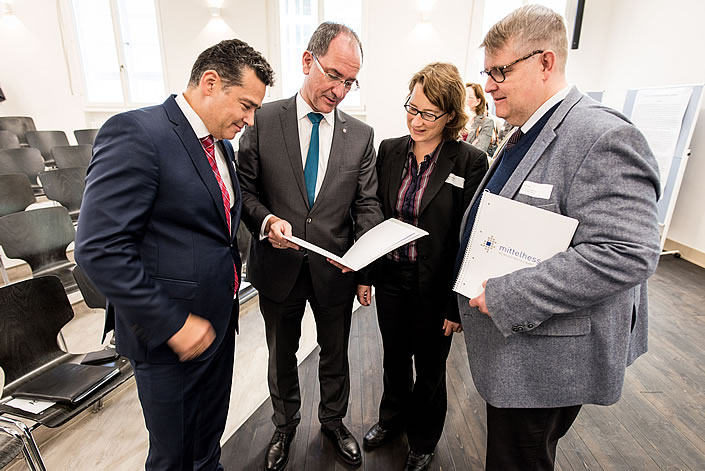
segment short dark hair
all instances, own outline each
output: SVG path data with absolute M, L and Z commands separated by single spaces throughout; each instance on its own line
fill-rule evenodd
M 359 48 L 362 60 L 364 56 L 361 42 L 358 36 L 352 29 L 345 25 L 339 23 L 329 22 L 322 22 L 317 28 L 312 35 L 307 46 L 307 50 L 318 57 L 325 56 L 328 50 L 330 44 L 338 35 L 343 34 L 347 35 L 350 39 L 355 41 Z
M 189 81 L 189 86 L 197 86 L 203 74 L 208 70 L 213 70 L 217 72 L 226 87 L 242 85 L 242 79 L 243 67 L 247 67 L 253 70 L 258 78 L 267 86 L 272 86 L 274 82 L 274 73 L 272 68 L 265 58 L 260 53 L 243 41 L 235 39 L 221 41 L 221 42 L 203 51 L 196 60 L 192 69 Z

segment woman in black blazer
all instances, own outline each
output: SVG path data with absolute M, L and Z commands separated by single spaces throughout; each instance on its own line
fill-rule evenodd
M 414 75 L 409 84 L 410 93 L 405 104 L 407 123 L 410 135 L 382 141 L 377 158 L 378 192 L 385 218 L 396 218 L 426 230 L 429 235 L 389 253 L 374 264 L 370 278 L 376 289 L 376 305 L 384 349 L 384 392 L 381 399 L 379 421 L 365 434 L 364 443 L 367 448 L 380 447 L 394 433 L 405 429 L 410 447 L 405 470 L 427 470 L 443 429 L 447 407 L 445 369 L 452 333 L 462 331 L 455 297 L 452 291 L 454 266 L 459 243 L 459 228 L 463 214 L 489 165 L 483 152 L 458 139 L 468 117 L 464 111 L 465 87 L 456 67 L 445 63 L 432 63 Z M 361 304 L 368 305 L 371 298 L 371 286 L 361 285 L 357 291 Z

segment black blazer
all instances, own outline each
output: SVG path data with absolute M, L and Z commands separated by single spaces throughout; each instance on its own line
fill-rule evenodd
M 446 140 L 443 146 L 422 198 L 418 226 L 430 234 L 417 241 L 419 278 L 419 286 L 422 296 L 435 298 L 434 305 L 439 306 L 438 314 L 454 322 L 460 322 L 455 296 L 452 291 L 454 266 L 459 245 L 458 234 L 463 215 L 488 168 L 487 156 L 478 149 L 462 141 Z M 378 186 L 378 196 L 381 202 L 385 219 L 393 217 L 399 188 L 402 180 L 410 136 L 383 140 L 380 146 L 377 160 Z M 389 265 L 382 258 L 376 262 L 372 271 L 372 284 L 378 283 L 389 276 L 384 267 Z

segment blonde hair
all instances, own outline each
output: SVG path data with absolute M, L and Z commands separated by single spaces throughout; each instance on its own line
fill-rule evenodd
M 549 8 L 538 5 L 526 5 L 515 10 L 490 28 L 481 45 L 488 55 L 494 55 L 511 42 L 515 53 L 520 56 L 535 50 L 551 50 L 556 53 L 558 70 L 565 73 L 568 49 L 567 33 L 563 17 Z
M 475 96 L 481 101 L 476 105 L 474 110 L 476 115 L 480 116 L 485 115 L 487 108 L 487 102 L 483 90 L 482 86 L 479 84 L 469 82 L 465 84 L 466 88 L 472 88 Z
M 454 113 L 453 118 L 448 120 L 443 130 L 442 136 L 443 140 L 458 139 L 461 131 L 468 121 L 468 115 L 464 112 L 466 94 L 464 84 L 457 68 L 453 64 L 436 62 L 427 65 L 413 76 L 409 83 L 409 89 L 410 95 L 417 83 L 421 84 L 424 94 L 430 102 L 444 112 L 450 114 Z

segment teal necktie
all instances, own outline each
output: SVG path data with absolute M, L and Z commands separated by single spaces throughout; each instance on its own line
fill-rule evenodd
M 318 169 L 319 151 L 319 126 L 320 122 L 323 118 L 323 114 L 312 112 L 307 115 L 312 124 L 312 129 L 310 141 L 304 171 L 304 175 L 309 204 L 309 208 L 313 207 L 314 201 Z

